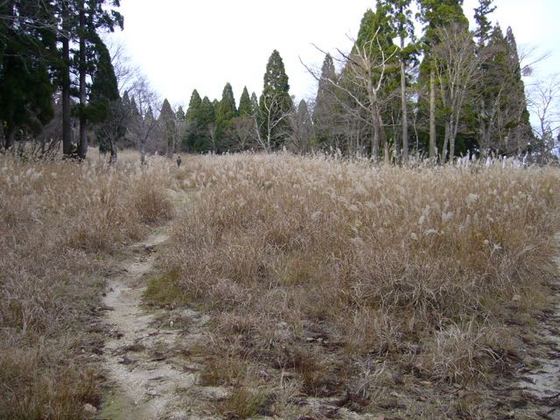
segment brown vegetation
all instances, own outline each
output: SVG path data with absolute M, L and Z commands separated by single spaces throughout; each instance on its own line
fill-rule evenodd
M 169 217 L 171 205 L 161 192 L 169 184 L 168 165 L 155 164 L 145 168 L 125 162 L 112 168 L 100 163 L 21 163 L 5 156 L 0 162 L 0 418 L 82 418 L 87 415 L 83 410 L 84 404 L 100 405 L 99 375 L 90 361 L 100 351 L 102 327 L 95 322 L 100 313 L 100 297 L 103 285 L 102 275 L 110 269 L 109 254 L 119 251 L 123 244 L 141 238 L 147 231 L 146 222 L 155 223 Z
M 104 330 L 100 323 L 103 274 L 109 271 L 124 244 L 141 239 L 154 226 L 172 218 L 170 240 L 159 257 L 160 273 L 149 280 L 144 303 L 175 309 L 187 305 L 212 316 L 198 342 L 184 352 L 201 363 L 198 385 L 228 389 L 227 396 L 212 403 L 206 409 L 232 419 L 269 414 L 289 419 L 307 415 L 325 417 L 356 413 L 435 417 L 480 417 L 504 414 L 512 405 L 492 403 L 493 388 L 511 373 L 536 327 L 536 317 L 550 307 L 551 285 L 556 278 L 554 234 L 559 228 L 560 174 L 556 168 L 471 167 L 373 167 L 369 161 L 346 161 L 321 157 L 307 158 L 284 154 L 189 157 L 178 170 L 169 161 L 154 159 L 146 166 L 124 162 L 112 168 L 100 163 L 22 163 L 5 157 L 0 163 L 0 418 L 84 418 L 84 403 L 98 407 L 101 401 L 99 363 L 92 355 L 101 350 Z M 170 188 L 189 193 L 174 197 L 181 207 L 176 211 L 169 200 Z
M 203 375 L 210 384 L 229 384 L 250 389 L 263 387 L 279 395 L 289 389 L 301 398 L 347 396 L 339 403 L 355 411 L 396 411 L 410 415 L 461 415 L 478 411 L 484 385 L 511 373 L 512 361 L 520 359 L 521 331 L 516 325 L 525 325 L 548 304 L 549 284 L 557 275 L 552 260 L 555 251 L 554 234 L 559 228 L 559 172 L 552 168 L 453 167 L 421 168 L 372 167 L 369 163 L 281 155 L 269 156 L 244 155 L 191 158 L 178 176 L 186 190 L 196 190 L 196 198 L 172 227 L 172 245 L 166 254 L 163 266 L 178 271 L 185 300 L 213 314 L 209 344 L 202 351 L 213 360 Z M 477 396 L 457 400 L 456 406 L 442 403 L 435 395 L 455 387 L 469 389 Z M 272 412 L 286 417 L 298 401 L 292 397 L 287 404 L 273 404 Z M 415 403 L 401 406 L 390 393 L 404 388 Z M 216 366 L 234 359 L 236 369 Z M 242 391 L 233 405 L 249 395 Z

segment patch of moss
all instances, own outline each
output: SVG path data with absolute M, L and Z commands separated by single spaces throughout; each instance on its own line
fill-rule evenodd
M 180 277 L 178 270 L 172 270 L 164 274 L 155 276 L 148 281 L 148 284 L 143 296 L 144 303 L 150 305 L 164 307 L 173 307 L 186 304 L 188 300 L 187 296 L 181 288 L 179 284 Z

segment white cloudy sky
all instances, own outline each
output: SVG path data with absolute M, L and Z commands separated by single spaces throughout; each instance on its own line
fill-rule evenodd
M 316 89 L 314 81 L 301 64 L 300 59 L 311 65 L 320 66 L 323 56 L 311 44 L 316 44 L 325 50 L 347 49 L 351 46 L 347 36 L 356 36 L 363 12 L 375 5 L 375 0 L 238 0 L 158 0 L 121 0 L 121 11 L 125 17 L 125 31 L 114 36 L 124 45 L 133 61 L 140 67 L 162 97 L 166 97 L 175 105 L 186 105 L 194 88 L 203 96 L 219 99 L 225 82 L 231 82 L 237 101 L 245 84 L 250 91 L 260 92 L 266 63 L 273 49 L 278 49 L 284 60 L 291 87 L 291 93 L 300 98 L 313 98 Z M 536 69 L 536 77 L 545 77 L 552 73 L 560 73 L 560 0 L 494 0 L 498 7 L 492 19 L 499 22 L 504 30 L 508 26 L 512 27 L 521 49 L 537 48 L 540 53 L 549 53 L 550 57 Z M 465 0 L 464 6 L 467 16 L 471 17 L 478 0 Z

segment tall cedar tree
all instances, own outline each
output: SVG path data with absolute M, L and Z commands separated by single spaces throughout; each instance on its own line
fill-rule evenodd
M 11 0 L 3 2 L 0 6 L 0 92 L 0 126 L 4 126 L 5 141 L 0 143 L 6 148 L 12 147 L 18 132 L 29 131 L 33 134 L 38 134 L 42 128 L 53 116 L 52 100 L 53 88 L 50 73 L 56 54 L 56 39 L 54 10 L 49 2 L 22 2 Z
M 190 101 L 186 116 L 186 132 L 184 141 L 186 150 L 190 152 L 199 153 L 205 153 L 211 151 L 215 151 L 216 147 L 216 129 L 215 106 L 206 96 L 201 100 L 200 96 L 196 90 L 194 90 Z
M 106 30 L 113 31 L 117 27 L 123 28 L 123 16 L 116 10 L 120 5 L 120 0 L 74 0 L 77 4 L 76 10 L 78 11 L 78 25 L 76 31 L 79 46 L 76 58 L 79 79 L 79 105 L 78 112 L 80 123 L 78 151 L 78 155 L 81 159 L 85 159 L 88 147 L 87 128 L 88 117 L 87 113 L 88 91 L 87 81 L 88 75 L 92 75 L 95 70 L 95 62 L 92 61 L 93 52 L 96 46 L 97 32 L 101 30 Z
M 334 139 L 337 128 L 336 123 L 336 91 L 335 85 L 337 81 L 337 76 L 332 55 L 326 54 L 321 71 L 321 75 L 318 84 L 318 88 L 312 118 L 315 129 L 315 143 L 321 148 L 326 148 L 334 145 Z
M 299 103 L 297 110 L 293 118 L 292 127 L 293 134 L 292 135 L 294 150 L 301 153 L 307 153 L 310 151 L 311 143 L 313 136 L 313 125 L 310 113 L 306 101 L 302 99 Z
M 477 40 L 478 47 L 480 48 L 486 45 L 492 34 L 492 24 L 488 16 L 494 12 L 496 8 L 493 4 L 493 0 L 479 0 L 479 5 L 475 10 L 474 17 L 476 24 L 475 37 Z
M 166 98 L 163 102 L 159 117 L 159 124 L 163 134 L 165 153 L 166 156 L 171 157 L 176 151 L 176 115 L 173 110 L 168 100 Z
M 232 121 L 237 115 L 236 101 L 235 100 L 231 84 L 227 83 L 223 89 L 222 98 L 215 108 L 216 108 L 216 130 L 217 152 L 223 152 L 227 151 L 230 140 L 226 138 Z
M 502 155 L 513 155 L 529 151 L 531 141 L 534 140 L 530 125 L 524 86 L 521 76 L 520 64 L 513 32 L 509 28 L 505 37 L 498 24 L 492 32 L 486 44 L 479 49 L 479 53 L 483 58 L 483 64 L 481 70 L 481 81 L 477 88 L 477 111 L 478 137 L 480 152 L 484 155 L 495 153 Z
M 185 120 L 186 115 L 185 114 L 184 110 L 182 106 L 179 106 L 176 112 L 176 117 L 177 121 L 181 121 Z
M 196 89 L 192 92 L 191 96 L 188 108 L 187 107 L 186 118 L 187 122 L 194 121 L 195 117 L 199 111 L 202 100 L 197 90 Z
M 417 48 L 415 41 L 413 15 L 411 7 L 412 0 L 378 0 L 378 8 L 382 6 L 389 17 L 389 21 L 393 29 L 399 40 L 400 91 L 401 95 L 401 142 L 397 148 L 397 152 L 402 147 L 402 158 L 405 162 L 408 160 L 409 144 L 408 115 L 407 82 L 407 76 L 406 69 L 412 58 L 414 58 Z M 407 39 L 409 42 L 407 46 Z
M 217 152 L 216 123 L 216 107 L 219 103 L 216 101 L 210 101 L 208 97 L 205 96 L 202 101 L 200 109 L 199 120 L 198 119 L 200 134 L 200 139 L 202 147 L 200 151 L 205 152 Z
M 199 123 L 198 122 L 202 100 L 196 88 L 192 93 L 185 117 L 186 123 L 186 129 L 183 141 L 185 150 L 189 152 L 196 152 L 197 151 Z
M 245 117 L 252 116 L 254 112 L 249 93 L 247 89 L 247 87 L 244 87 L 240 100 L 239 106 L 238 113 L 240 117 Z
M 261 135 L 272 149 L 276 149 L 281 148 L 289 136 L 290 132 L 288 117 L 293 109 L 293 104 L 289 92 L 290 87 L 288 78 L 283 61 L 278 51 L 274 50 L 269 59 L 264 76 L 264 85 L 259 104 L 259 123 L 261 130 Z
M 96 136 L 100 151 L 105 152 L 110 152 L 112 161 L 116 161 L 117 151 L 117 142 L 123 138 L 126 132 L 126 122 L 128 115 L 128 111 L 123 102 L 121 102 L 116 75 L 111 60 L 110 54 L 107 48 L 101 39 L 98 36 L 95 43 L 95 50 L 97 55 L 95 69 L 92 79 L 92 84 L 87 113 L 90 121 L 94 123 Z M 131 106 L 128 102 L 127 106 Z
M 259 102 L 257 96 L 255 92 L 254 91 L 251 95 L 251 102 L 253 115 L 258 115 L 259 109 Z
M 438 28 L 448 27 L 454 24 L 458 24 L 468 28 L 468 20 L 465 15 L 462 8 L 463 0 L 417 0 L 418 5 L 420 10 L 419 15 L 420 20 L 425 26 L 422 41 L 424 58 L 421 64 L 419 82 L 421 86 L 428 89 L 422 89 L 429 92 L 429 97 L 427 101 L 424 94 L 420 99 L 420 107 L 423 111 L 420 116 L 424 119 L 428 113 L 428 130 L 429 134 L 428 151 L 430 158 L 437 158 L 438 154 L 438 149 L 436 111 L 436 85 L 434 64 L 432 59 L 431 50 L 433 46 L 439 42 L 437 35 Z
M 356 141 L 358 145 L 358 152 L 365 152 L 364 147 L 360 142 L 362 137 L 370 138 L 370 152 L 374 159 L 378 159 L 381 146 L 383 148 L 385 160 L 389 161 L 389 146 L 385 121 L 389 121 L 394 118 L 392 114 L 399 105 L 396 101 L 397 97 L 391 94 L 398 88 L 398 67 L 396 59 L 397 48 L 393 42 L 395 34 L 390 24 L 385 7 L 380 7 L 374 12 L 369 8 L 365 13 L 361 21 L 360 29 L 351 56 L 342 72 L 341 79 L 341 84 L 346 85 L 348 90 L 353 91 L 350 101 L 356 109 L 355 113 L 362 116 L 354 122 L 357 126 Z M 358 100 L 363 106 L 357 107 Z M 363 68 L 366 63 L 369 68 Z
M 513 145 L 517 148 L 516 152 L 519 154 L 523 152 L 530 151 L 531 142 L 534 141 L 534 138 L 530 123 L 530 115 L 528 109 L 524 83 L 522 77 L 521 65 L 516 40 L 512 28 L 508 26 L 505 39 L 508 46 L 508 54 L 510 70 L 512 78 L 512 85 L 509 86 L 510 92 L 510 102 L 515 120 L 510 132 L 509 132 L 507 141 L 509 146 Z

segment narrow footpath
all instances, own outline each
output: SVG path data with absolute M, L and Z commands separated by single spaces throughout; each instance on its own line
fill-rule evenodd
M 118 268 L 109 278 L 103 302 L 106 308 L 106 321 L 110 328 L 110 334 L 105 343 L 103 362 L 111 390 L 99 415 L 98 419 L 167 419 L 212 418 L 204 414 L 204 403 L 223 396 L 223 390 L 197 386 L 197 375 L 201 368 L 200 363 L 189 358 L 188 349 L 196 344 L 208 319 L 195 311 L 185 308 L 175 311 L 147 309 L 141 302 L 149 277 L 157 275 L 155 264 L 158 250 L 168 238 L 167 233 L 159 232 L 152 235 L 144 241 L 130 246 Z

